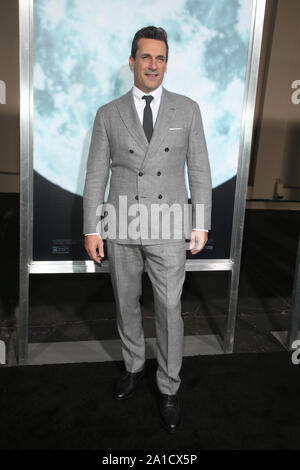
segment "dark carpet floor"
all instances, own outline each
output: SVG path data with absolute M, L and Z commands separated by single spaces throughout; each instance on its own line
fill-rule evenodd
M 0 366 L 0 449 L 52 449 L 120 450 L 157 449 L 164 450 L 187 449 L 202 450 L 225 449 L 300 449 L 300 365 L 292 365 L 291 356 L 270 332 L 288 330 L 292 287 L 299 229 L 299 211 L 246 211 L 234 355 L 185 357 L 183 361 L 181 394 L 184 405 L 183 422 L 177 433 L 171 436 L 162 428 L 158 413 L 155 380 L 156 360 L 147 360 L 146 375 L 135 396 L 122 403 L 113 399 L 114 385 L 123 369 L 120 362 L 15 367 L 16 333 L 15 311 L 18 289 L 18 198 L 10 196 L 0 197 L 0 237 L 2 269 L 0 275 L 0 335 L 7 345 L 8 366 Z M 101 275 L 34 276 L 31 280 L 31 300 L 29 334 L 31 342 L 109 339 L 116 338 L 115 311 L 109 276 Z M 227 291 L 228 273 L 191 273 L 187 274 L 182 303 L 186 334 L 220 334 L 224 331 L 227 307 Z M 147 336 L 153 336 L 153 302 L 150 282 L 144 277 L 142 307 L 144 326 Z M 99 302 L 99 291 L 106 295 Z
M 300 449 L 300 365 L 292 365 L 291 354 L 287 352 L 257 354 L 242 354 L 215 356 L 202 356 L 183 358 L 181 395 L 184 405 L 183 422 L 175 435 L 169 435 L 161 426 L 157 410 L 155 378 L 156 360 L 147 360 L 146 375 L 135 396 L 119 403 L 112 397 L 114 385 L 122 370 L 122 363 L 103 363 L 8 367 L 0 369 L 0 449 L 7 449 L 155 449 L 199 449 Z

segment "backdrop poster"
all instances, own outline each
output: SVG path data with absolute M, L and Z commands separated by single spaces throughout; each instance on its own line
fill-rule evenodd
M 209 240 L 204 250 L 191 258 L 228 259 L 229 255 L 244 94 L 253 0 L 153 0 L 148 4 L 141 0 L 40 0 L 34 0 L 34 76 L 33 81 L 34 103 L 34 199 L 33 260 L 81 260 L 88 259 L 83 246 L 82 219 L 82 199 L 87 159 L 93 122 L 98 107 L 127 92 L 133 86 L 133 75 L 128 66 L 132 38 L 137 30 L 148 25 L 162 26 L 168 33 L 170 53 L 164 85 L 168 90 L 188 96 L 200 104 L 212 173 L 213 191 L 212 229 L 209 234 Z M 187 171 L 186 182 L 189 195 Z

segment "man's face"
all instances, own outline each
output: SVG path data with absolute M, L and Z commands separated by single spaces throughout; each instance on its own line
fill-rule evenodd
M 148 94 L 157 88 L 162 83 L 167 66 L 166 55 L 166 44 L 162 41 L 154 39 L 142 38 L 138 40 L 138 47 L 135 59 L 131 57 L 129 59 L 129 63 L 130 69 L 134 71 L 134 83 L 137 88 Z

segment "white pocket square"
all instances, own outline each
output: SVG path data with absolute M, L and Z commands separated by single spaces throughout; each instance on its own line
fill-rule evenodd
M 181 130 L 184 128 L 180 127 L 176 127 L 172 128 L 169 128 L 169 130 Z

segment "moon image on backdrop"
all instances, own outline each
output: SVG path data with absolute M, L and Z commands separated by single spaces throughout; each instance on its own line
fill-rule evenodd
M 206 137 L 214 188 L 236 175 L 239 147 L 242 112 L 252 11 L 252 0 L 154 0 L 147 2 L 140 0 L 34 0 L 34 169 L 46 179 L 72 193 L 82 196 L 84 184 L 87 159 L 94 117 L 99 107 L 127 92 L 133 86 L 133 75 L 128 66 L 132 38 L 137 30 L 148 25 L 161 26 L 167 31 L 170 51 L 167 71 L 163 84 L 167 90 L 188 96 L 199 103 Z

